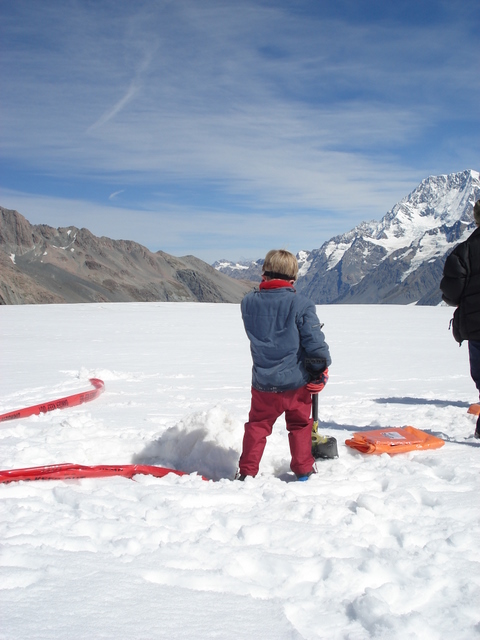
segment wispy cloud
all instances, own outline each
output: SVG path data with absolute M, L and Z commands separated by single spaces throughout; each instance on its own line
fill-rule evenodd
M 110 120 L 118 114 L 123 108 L 134 96 L 138 91 L 138 85 L 136 81 L 133 81 L 131 85 L 128 88 L 125 94 L 111 109 L 106 111 L 100 118 L 87 129 L 87 132 L 91 132 L 97 128 L 103 126 Z
M 123 193 L 124 193 L 125 190 L 119 190 L 114 192 L 109 195 L 109 200 L 113 200 L 116 199 L 117 196 Z
M 152 59 L 154 52 L 152 49 L 144 57 L 136 71 L 134 76 L 123 96 L 114 104 L 112 108 L 107 109 L 103 115 L 87 129 L 87 133 L 91 133 L 96 129 L 102 127 L 121 112 L 124 107 L 136 96 L 142 87 L 144 78 Z
M 84 181 L 86 196 L 92 203 L 103 182 L 112 200 L 120 193 L 116 185 L 128 186 L 128 206 L 145 211 L 176 209 L 194 218 L 195 211 L 222 213 L 224 229 L 231 229 L 227 216 L 296 216 L 324 224 L 324 236 L 330 232 L 330 219 L 336 219 L 338 232 L 347 230 L 349 223 L 382 215 L 427 175 L 477 167 L 480 133 L 478 110 L 479 96 L 475 55 L 480 10 L 472 2 L 466 14 L 457 3 L 426 0 L 423 13 L 414 1 L 379 7 L 377 2 L 353 3 L 341 1 L 330 7 L 306 0 L 297 3 L 242 0 L 237 3 L 213 0 L 144 1 L 134 8 L 101 0 L 92 5 L 47 0 L 40 6 L 31 0 L 17 0 L 4 28 L 3 115 L 2 154 L 17 191 L 33 192 L 32 184 L 19 187 L 19 175 L 44 174 L 46 186 L 61 181 Z

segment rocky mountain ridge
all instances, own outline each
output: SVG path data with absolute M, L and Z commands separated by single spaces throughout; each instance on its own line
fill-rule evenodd
M 0 207 L 0 304 L 71 303 L 90 302 L 167 301 L 188 301 L 237 303 L 253 287 L 252 283 L 232 279 L 193 256 L 177 258 L 160 251 L 155 253 L 135 242 L 94 236 L 89 230 L 72 227 L 54 229 L 46 225 L 32 225 L 18 212 Z
M 297 256 L 300 268 L 297 290 L 308 296 L 317 304 L 348 303 L 380 303 L 434 305 L 441 301 L 439 286 L 445 258 L 455 245 L 468 237 L 475 227 L 472 215 L 473 204 L 480 196 L 480 175 L 478 171 L 468 170 L 462 172 L 426 178 L 413 192 L 399 202 L 379 221 L 364 222 L 345 234 L 339 235 L 326 242 L 318 249 L 300 252 Z M 214 264 L 217 269 L 234 277 L 240 275 L 257 280 L 261 271 L 261 260 L 247 264 L 226 264 L 226 260 Z

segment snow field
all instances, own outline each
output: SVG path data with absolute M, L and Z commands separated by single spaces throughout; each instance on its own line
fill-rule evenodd
M 472 438 L 475 421 L 465 410 L 478 396 L 469 375 L 466 345 L 459 349 L 448 331 L 450 308 L 359 306 L 317 307 L 333 357 L 330 380 L 320 399 L 320 432 L 337 437 L 340 458 L 318 462 L 318 474 L 305 483 L 296 483 L 289 469 L 288 440 L 281 419 L 268 442 L 258 478 L 233 483 L 250 398 L 250 356 L 237 305 L 143 303 L 129 304 L 1 307 L 1 413 L 89 388 L 89 377 L 103 378 L 107 391 L 95 401 L 78 407 L 0 424 L 0 469 L 66 462 L 85 464 L 157 464 L 197 472 L 216 481 L 204 482 L 199 475 L 71 480 L 0 484 L 0 639 L 86 638 L 265 639 L 359 639 L 375 638 L 469 639 L 480 636 L 480 569 L 476 551 L 480 530 L 480 443 Z M 343 446 L 354 430 L 410 424 L 447 440 L 443 449 L 397 455 L 366 456 Z

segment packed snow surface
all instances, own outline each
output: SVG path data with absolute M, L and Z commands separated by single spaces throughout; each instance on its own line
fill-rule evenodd
M 469 375 L 467 347 L 458 348 L 447 328 L 452 311 L 445 307 L 385 306 L 330 306 L 317 308 L 333 357 L 330 380 L 320 397 L 320 431 L 338 438 L 339 459 L 318 462 L 318 473 L 305 483 L 295 482 L 289 467 L 288 439 L 281 419 L 267 443 L 259 477 L 233 482 L 250 401 L 250 353 L 237 305 L 178 303 L 2 306 L 1 313 L 1 413 L 90 389 L 89 377 L 104 379 L 106 392 L 89 404 L 0 424 L 0 470 L 67 462 L 90 465 L 143 463 L 172 467 L 193 473 L 181 476 L 31 481 L 0 484 L 0 639 L 83 640 L 87 638 L 149 640 L 252 640 L 381 639 L 470 640 L 480 636 L 480 499 L 480 443 L 473 438 L 475 419 L 466 408 L 479 397 Z M 441 449 L 388 456 L 365 455 L 344 446 L 354 431 L 409 424 L 446 439 Z

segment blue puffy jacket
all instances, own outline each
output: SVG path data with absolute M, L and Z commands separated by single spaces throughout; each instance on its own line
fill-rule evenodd
M 285 287 L 256 290 L 246 295 L 241 304 L 242 316 L 246 332 L 250 341 L 253 362 L 252 379 L 252 386 L 261 391 L 278 392 L 300 388 L 331 364 L 331 360 L 329 350 L 313 303 L 306 297 L 297 293 L 293 287 Z

